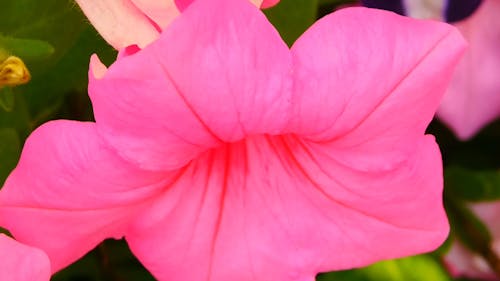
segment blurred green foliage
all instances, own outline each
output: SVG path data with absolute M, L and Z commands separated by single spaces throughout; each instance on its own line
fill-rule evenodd
M 0 167 L 0 178 L 4 178 L 8 175 L 9 171 L 13 169 L 17 162 L 20 152 L 20 142 L 18 134 L 16 130 L 11 128 L 0 128 L 0 160 L 1 158 Z
M 500 170 L 475 170 L 457 166 L 449 166 L 445 172 L 445 185 L 448 192 L 454 196 L 470 202 L 492 201 L 500 199 Z
M 123 240 L 107 240 L 102 243 L 93 251 L 75 263 L 70 267 L 54 275 L 51 281 L 153 281 L 155 280 L 134 257 Z
M 300 35 L 316 21 L 318 9 L 318 0 L 309 0 L 307 1 L 282 1 L 274 7 L 266 10 L 265 12 L 268 18 L 277 29 L 282 37 L 290 47 Z
M 110 65 L 116 56 L 116 51 L 106 44 L 90 25 L 72 0 L 18 0 L 2 2 L 0 13 L 0 59 L 8 55 L 17 55 L 25 61 L 32 75 L 32 81 L 25 85 L 13 88 L 12 111 L 0 110 L 0 186 L 18 161 L 22 144 L 30 133 L 41 124 L 50 120 L 61 118 L 77 120 L 93 120 L 92 109 L 86 92 L 88 66 L 90 55 L 96 52 L 105 64 Z M 473 139 L 466 142 L 459 141 L 439 121 L 434 120 L 427 131 L 435 135 L 443 153 L 445 172 L 446 205 L 452 227 L 452 233 L 449 241 L 456 240 L 481 253 L 491 240 L 490 234 L 484 225 L 469 209 L 467 203 L 472 202 L 498 200 L 500 196 L 500 144 L 500 121 L 490 125 Z M 132 255 L 124 241 L 106 241 L 73 265 L 54 275 L 53 281 L 143 281 L 155 280 Z M 447 246 L 432 254 L 382 262 L 365 268 L 318 275 L 317 281 L 351 280 L 382 281 L 409 281 L 416 280 L 446 281 L 451 280 L 439 259 L 449 246 L 450 241 Z M 281 0 L 280 4 L 264 12 L 280 33 L 289 46 L 310 26 L 319 18 L 331 12 L 338 6 L 355 2 L 347 0 Z
M 421 255 L 407 258 L 385 261 L 377 263 L 361 269 L 346 271 L 341 271 L 318 275 L 317 281 L 335 281 L 339 280 L 362 281 L 424 281 L 428 280 L 437 281 L 450 281 L 451 279 L 440 263 L 432 257 L 427 255 Z

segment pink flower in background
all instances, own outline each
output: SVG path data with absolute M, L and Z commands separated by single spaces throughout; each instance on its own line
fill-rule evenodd
M 157 39 L 160 35 L 161 31 L 165 29 L 173 19 L 175 19 L 183 9 L 190 5 L 193 0 L 91 0 L 75 0 L 79 5 L 85 14 L 94 26 L 108 43 L 118 50 L 131 45 L 136 45 L 143 47 Z M 248 0 L 258 6 L 267 8 L 277 4 L 280 0 Z
M 500 21 L 498 17 L 500 13 L 500 0 L 405 0 L 397 1 L 373 0 L 361 0 L 365 6 L 390 10 L 416 18 L 441 20 L 452 22 L 460 31 L 470 46 L 456 69 L 449 87 L 437 112 L 437 116 L 452 130 L 459 139 L 464 140 L 470 139 L 489 123 L 500 117 Z
M 498 279 L 490 268 L 485 260 L 478 255 L 472 253 L 462 245 L 459 243 L 454 243 L 445 258 L 445 260 L 452 274 L 456 276 L 465 276 L 471 278 L 480 278 L 486 280 L 498 280 Z M 500 256 L 500 202 L 491 202 L 487 203 L 479 203 L 472 205 L 472 208 L 475 213 L 487 226 L 493 238 L 493 245 L 491 245 L 492 249 Z
M 424 134 L 464 48 L 463 39 L 456 30 L 446 24 L 413 20 L 382 11 L 359 8 L 346 9 L 320 19 L 289 49 L 263 14 L 246 0 L 197 0 L 170 24 L 155 41 L 143 48 L 128 47 L 109 69 L 92 57 L 89 90 L 97 122 L 54 121 L 41 126 L 27 140 L 19 163 L 0 192 L 0 225 L 7 226 L 18 240 L 42 248 L 49 256 L 55 272 L 82 256 L 104 239 L 125 237 L 132 251 L 158 280 L 239 280 L 312 281 L 317 273 L 363 266 L 376 261 L 429 251 L 437 247 L 447 236 L 448 224 L 442 205 L 442 172 L 441 155 L 433 137 Z
M 438 117 L 451 128 L 460 139 L 465 140 L 472 137 L 487 124 L 500 116 L 500 22 L 498 18 L 500 13 L 500 0 L 483 0 L 481 6 L 468 18 L 455 24 L 469 43 L 469 48 L 457 68 L 449 88 L 438 111 Z
M 0 252 L 2 257 L 0 264 L 0 280 L 11 281 L 49 281 L 50 277 L 50 267 L 49 260 L 46 254 L 41 251 L 41 250 L 24 245 L 3 234 L 0 234 Z

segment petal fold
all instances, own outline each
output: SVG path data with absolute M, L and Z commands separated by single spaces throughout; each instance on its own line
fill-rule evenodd
M 155 40 L 159 35 L 159 31 L 156 27 L 153 21 L 130 0 L 108 0 L 104 1 L 98 0 L 76 0 L 84 13 L 96 29 L 107 42 L 117 50 L 121 49 L 130 45 L 136 44 L 143 47 Z M 146 1 L 135 0 L 139 3 L 145 3 Z
M 46 254 L 41 250 L 24 245 L 3 234 L 0 234 L 0 251 L 2 258 L 0 265 L 0 280 L 17 281 L 48 281 L 50 278 L 50 267 L 49 260 Z
M 262 13 L 247 1 L 216 0 L 212 1 L 198 0 L 182 13 L 180 17 L 165 30 L 159 39 L 149 46 L 134 54 L 117 60 L 100 80 L 90 74 L 89 91 L 93 104 L 96 120 L 103 137 L 126 159 L 148 169 L 175 169 L 183 166 L 201 152 L 226 142 L 241 140 L 247 135 L 264 133 L 277 134 L 283 130 L 289 120 L 291 58 L 287 47 Z
M 153 194 L 163 187 L 161 180 L 166 176 L 140 170 L 119 158 L 110 148 L 104 145 L 97 135 L 94 123 L 86 123 L 67 121 L 52 121 L 38 128 L 28 139 L 23 150 L 19 164 L 8 178 L 0 193 L 0 224 L 10 230 L 18 241 L 42 249 L 50 257 L 53 273 L 75 261 L 106 238 L 119 238 L 123 236 L 129 220 Z

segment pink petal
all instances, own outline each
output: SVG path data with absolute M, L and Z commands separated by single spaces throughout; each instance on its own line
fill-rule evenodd
M 184 174 L 139 219 L 126 237 L 133 252 L 158 280 L 216 280 L 220 281 L 239 280 L 312 281 L 318 272 L 344 269 L 361 266 L 380 260 L 415 254 L 434 249 L 446 238 L 448 227 L 446 217 L 441 205 L 442 175 L 439 150 L 432 137 L 423 137 L 413 143 L 414 151 L 407 156 L 405 164 L 388 171 L 368 172 L 357 171 L 334 160 L 335 151 L 316 147 L 293 136 L 274 137 L 258 136 L 205 153 L 189 165 Z
M 431 120 L 450 79 L 454 67 L 464 49 L 464 40 L 455 29 L 443 23 L 402 18 L 389 12 L 364 8 L 347 8 L 321 19 L 293 45 L 295 84 L 292 102 L 294 106 L 291 124 L 291 131 L 336 150 L 335 158 L 344 164 L 366 171 L 383 167 L 389 169 L 404 162 L 407 154 L 414 150 L 414 142 L 423 135 L 428 124 Z
M 318 272 L 362 266 L 378 260 L 414 254 L 435 249 L 448 234 L 448 225 L 441 201 L 442 183 L 441 156 L 433 137 L 424 137 L 424 131 L 434 112 L 464 45 L 458 32 L 443 24 L 430 22 L 417 24 L 414 20 L 402 18 L 386 12 L 363 9 L 347 9 L 317 23 L 293 48 L 295 81 L 292 99 L 294 114 L 286 129 L 296 134 L 281 136 L 256 136 L 248 134 L 246 140 L 223 138 L 231 143 L 202 154 L 189 164 L 184 173 L 152 207 L 141 216 L 126 237 L 133 251 L 148 269 L 160 280 L 283 280 L 311 281 Z M 245 12 L 244 6 L 235 1 L 227 6 Z M 375 31 L 389 30 L 387 39 Z M 388 75 L 382 79 L 373 77 L 380 73 Z M 379 60 L 374 59 L 373 52 L 378 52 Z M 266 129 L 266 121 L 259 124 Z M 196 112 L 203 114 L 207 108 Z M 208 128 L 218 128 L 211 123 Z M 399 118 L 390 119 L 396 113 Z
M 118 238 L 122 237 L 126 229 L 128 220 L 141 208 L 141 204 L 147 204 L 147 199 L 164 186 L 161 180 L 169 174 L 160 175 L 150 172 L 142 171 L 119 159 L 110 148 L 102 144 L 96 133 L 95 124 L 67 121 L 55 121 L 46 124 L 39 128 L 30 136 L 25 145 L 19 164 L 9 177 L 0 193 L 0 224 L 10 230 L 17 240 L 44 250 L 50 258 L 53 272 L 57 271 L 85 254 L 104 239 L 113 237 Z
M 0 252 L 2 256 L 0 264 L 0 280 L 11 281 L 48 281 L 50 278 L 50 267 L 49 260 L 45 253 L 38 249 L 27 246 L 17 242 L 4 234 L 0 234 Z
M 269 8 L 277 4 L 281 0 L 248 0 L 256 6 L 265 9 L 265 8 Z M 177 6 L 180 11 L 184 11 L 189 5 L 195 1 L 196 0 L 174 0 Z M 150 1 L 156 1 L 154 0 L 149 0 Z M 145 1 L 149 1 L 147 0 L 145 0 Z
M 288 49 L 275 30 L 261 13 L 249 3 L 238 1 L 215 1 L 196 1 L 161 35 L 160 39 L 137 53 L 124 57 L 113 64 L 101 80 L 90 73 L 89 91 L 94 107 L 95 116 L 101 133 L 121 156 L 147 169 L 175 169 L 183 166 L 203 151 L 226 142 L 238 141 L 249 135 L 264 133 L 276 134 L 282 131 L 289 119 L 290 100 L 289 96 L 291 59 Z M 213 9 L 213 5 L 220 5 L 218 9 Z
M 131 0 L 76 0 L 80 7 L 96 29 L 106 41 L 116 49 L 120 49 L 132 44 L 136 44 L 142 47 L 147 45 L 156 39 L 159 35 L 159 31 L 151 20 L 145 13 L 135 6 Z
M 279 0 L 263 0 L 261 6 L 262 9 L 269 8 L 279 3 L 281 1 Z
M 107 67 L 99 60 L 98 56 L 94 54 L 94 55 L 91 56 L 89 70 L 89 80 L 93 78 L 97 79 L 101 79 L 105 75 L 107 71 Z M 126 49 L 121 49 L 125 51 L 123 52 L 119 52 L 119 54 L 118 58 L 120 58 L 120 54 L 124 54 L 126 57 L 127 53 L 128 48 L 124 48 Z
M 173 19 L 179 15 L 179 11 L 176 6 L 174 0 L 131 0 L 138 8 L 157 24 L 163 29 L 167 27 Z
M 128 50 L 107 70 L 93 58 L 89 89 L 95 109 L 97 124 L 61 121 L 41 127 L 28 141 L 20 163 L 0 193 L 0 224 L 8 226 L 18 238 L 45 249 L 57 269 L 76 259 L 104 238 L 126 236 L 135 254 L 159 280 L 238 280 L 313 281 L 316 272 L 360 266 L 382 259 L 414 254 L 435 248 L 446 236 L 448 228 L 441 202 L 442 177 L 440 153 L 432 138 L 423 135 L 464 44 L 457 32 L 440 23 L 417 23 L 385 12 L 362 9 L 348 9 L 323 19 L 300 39 L 292 50 L 293 60 L 284 43 L 262 14 L 246 0 L 198 0 L 163 32 L 159 39 L 145 48 Z M 146 172 L 132 164 L 154 170 L 183 168 L 173 172 Z
M 465 20 L 456 24 L 459 29 L 469 43 L 469 48 L 456 70 L 450 87 L 443 100 L 438 112 L 439 118 L 451 128 L 460 139 L 465 140 L 473 136 L 487 124 L 500 116 L 500 81 L 499 77 L 500 69 L 500 21 L 498 17 L 500 10 L 500 2 L 496 0 L 485 0 L 474 14 Z

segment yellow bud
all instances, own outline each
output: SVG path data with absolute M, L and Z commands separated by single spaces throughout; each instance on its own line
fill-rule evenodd
M 14 56 L 8 56 L 4 61 L 0 63 L 0 88 L 4 86 L 15 86 L 27 83 L 31 78 L 31 76 L 26 66 L 23 61 L 19 58 Z

